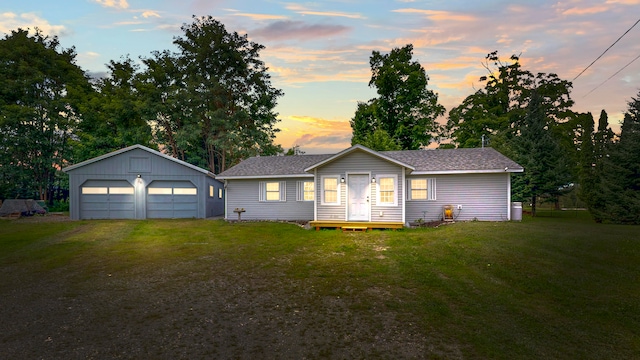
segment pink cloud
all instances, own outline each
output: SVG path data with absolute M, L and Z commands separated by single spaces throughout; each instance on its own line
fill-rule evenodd
M 304 39 L 309 39 L 322 38 L 342 34 L 350 30 L 350 28 L 342 25 L 332 25 L 310 24 L 300 21 L 283 20 L 274 22 L 262 28 L 252 30 L 251 35 L 257 38 L 262 38 L 271 40 Z

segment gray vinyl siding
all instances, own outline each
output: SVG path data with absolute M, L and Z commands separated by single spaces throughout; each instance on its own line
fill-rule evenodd
M 455 220 L 463 221 L 467 220 L 500 221 L 508 221 L 508 191 L 510 178 L 508 173 L 499 173 L 497 174 L 469 174 L 441 175 L 407 176 L 407 179 L 416 178 L 436 178 L 436 200 L 406 200 L 406 221 L 414 221 L 421 218 L 427 221 L 441 220 L 443 212 L 443 205 L 453 205 Z M 458 210 L 456 205 L 461 205 L 462 209 Z
M 377 205 L 376 192 L 376 188 L 377 184 L 370 184 L 369 188 L 370 208 L 370 218 L 372 222 L 381 221 L 403 221 L 402 216 L 402 208 L 404 205 L 403 190 L 404 184 L 402 174 L 403 168 L 397 165 L 362 151 L 355 151 L 316 169 L 317 171 L 316 181 L 317 215 L 317 220 L 347 220 L 347 187 L 349 174 L 370 174 L 372 178 L 381 174 L 388 175 L 396 175 L 398 180 L 396 190 L 397 206 L 385 206 Z M 322 189 L 322 176 L 339 175 L 339 177 L 345 177 L 345 183 L 340 184 L 340 205 L 322 205 L 321 201 Z
M 205 177 L 205 189 L 204 189 L 206 200 L 207 217 L 224 216 L 224 184 L 220 181 L 213 179 L 209 177 Z M 209 197 L 209 186 L 214 186 L 214 192 L 213 197 Z M 219 199 L 219 189 L 222 189 L 223 196 Z
M 197 204 L 195 209 L 190 209 L 183 214 L 178 210 L 173 217 L 193 217 L 202 218 L 223 215 L 224 199 L 212 199 L 208 200 L 208 184 L 214 184 L 216 189 L 223 186 L 221 182 L 204 173 L 139 148 L 136 148 L 119 154 L 69 170 L 70 204 L 70 215 L 71 219 L 91 218 L 93 214 L 84 214 L 81 205 L 81 186 L 90 181 L 125 181 L 133 185 L 135 189 L 134 203 L 135 207 L 134 218 L 139 219 L 146 219 L 149 208 L 147 201 L 147 187 L 154 181 L 164 181 L 189 182 L 197 188 Z
M 226 192 L 227 204 L 225 218 L 231 220 L 237 220 L 239 215 L 233 211 L 237 208 L 243 208 L 246 210 L 241 215 L 242 220 L 275 220 L 298 221 L 308 221 L 313 220 L 313 201 L 297 201 L 297 181 L 314 181 L 308 177 L 306 178 L 273 178 L 242 180 L 232 179 L 228 180 Z M 261 181 L 272 182 L 285 182 L 286 201 L 259 201 L 259 185 Z

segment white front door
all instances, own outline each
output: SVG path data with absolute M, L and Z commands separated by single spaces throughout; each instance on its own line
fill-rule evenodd
M 348 175 L 348 220 L 353 221 L 369 221 L 369 175 Z

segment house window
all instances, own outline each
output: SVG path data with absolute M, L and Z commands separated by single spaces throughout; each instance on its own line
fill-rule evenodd
M 397 206 L 397 175 L 376 175 L 377 181 L 377 205 Z
M 408 200 L 436 200 L 436 178 L 418 178 L 408 180 Z
M 219 187 L 218 194 L 219 199 L 222 199 L 223 197 L 223 190 L 224 189 L 220 188 Z
M 214 195 L 214 186 L 210 185 L 209 186 L 209 197 L 213 197 Z
M 298 181 L 297 184 L 297 201 L 313 201 L 315 196 L 314 195 L 314 189 L 315 189 L 313 181 Z
M 340 205 L 339 181 L 339 176 L 334 176 L 322 177 L 322 204 L 336 205 Z
M 280 182 L 275 181 L 271 182 L 260 182 L 259 191 L 259 201 L 263 202 L 268 201 L 286 201 L 286 182 L 282 181 Z

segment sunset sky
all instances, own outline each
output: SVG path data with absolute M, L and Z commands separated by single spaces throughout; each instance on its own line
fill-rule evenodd
M 340 0 L 310 2 L 219 0 L 70 0 L 66 1 L 32 0 L 24 1 L 0 0 L 0 32 L 6 34 L 18 28 L 40 28 L 46 34 L 58 36 L 63 47 L 76 47 L 78 65 L 94 76 L 106 73 L 106 63 L 128 55 L 132 58 L 149 57 L 152 51 L 174 50 L 173 37 L 182 35 L 180 25 L 192 22 L 192 15 L 203 16 L 210 15 L 222 22 L 229 32 L 247 33 L 250 39 L 265 46 L 260 57 L 268 66 L 275 87 L 285 91 L 276 109 L 281 120 L 276 141 L 286 149 L 297 143 L 306 153 L 334 153 L 349 146 L 351 137 L 349 119 L 353 117 L 358 101 L 366 101 L 375 96 L 375 91 L 368 86 L 370 76 L 369 57 L 374 49 L 384 53 L 410 43 L 414 45 L 414 59 L 422 64 L 430 78 L 429 88 L 438 93 L 440 102 L 449 110 L 483 85 L 477 80 L 487 72 L 481 65 L 487 53 L 497 50 L 504 57 L 519 53 L 523 68 L 532 72 L 556 73 L 561 79 L 572 80 L 640 19 L 640 0 L 486 1 L 432 0 L 390 0 L 382 1 Z M 582 75 L 573 82 L 574 111 L 593 112 L 596 121 L 602 108 L 607 111 L 613 128 L 617 131 L 628 101 L 637 95 L 640 88 L 640 58 L 601 85 L 610 77 L 640 55 L 640 24 L 638 24 Z

